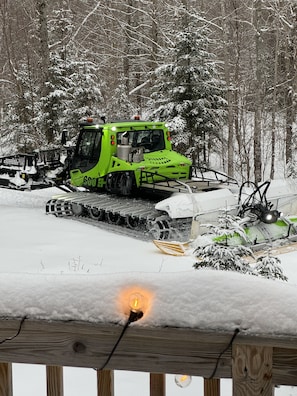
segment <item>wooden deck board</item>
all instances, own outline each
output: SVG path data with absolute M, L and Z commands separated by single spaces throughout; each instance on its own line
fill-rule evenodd
M 218 365 L 214 378 L 232 378 L 232 352 L 230 348 L 224 353 L 219 361 L 218 357 L 229 343 L 233 332 L 202 331 L 198 329 L 180 328 L 152 328 L 140 326 L 136 323 L 130 326 L 105 369 L 112 370 L 119 370 L 140 371 L 152 373 L 186 373 L 190 375 L 209 378 L 212 374 L 218 361 Z M 8 362 L 38 364 L 42 364 L 50 366 L 66 366 L 100 368 L 105 361 L 116 342 L 122 330 L 122 326 L 114 324 L 96 324 L 70 321 L 64 322 L 30 320 L 26 318 L 19 335 L 15 338 L 0 344 L 1 362 Z M 297 385 L 297 337 L 263 335 L 262 337 L 239 333 L 235 339 L 232 345 L 253 345 L 273 348 L 273 384 Z M 20 321 L 3 319 L 0 323 L 0 341 L 15 334 L 19 326 Z

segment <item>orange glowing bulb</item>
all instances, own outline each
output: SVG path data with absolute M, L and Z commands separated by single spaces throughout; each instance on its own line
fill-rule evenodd
M 130 295 L 129 300 L 129 306 L 132 312 L 138 312 L 142 311 L 145 302 L 145 298 L 142 294 L 138 293 L 134 293 Z

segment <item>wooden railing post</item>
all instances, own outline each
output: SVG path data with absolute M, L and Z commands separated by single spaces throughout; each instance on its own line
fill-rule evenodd
M 166 386 L 165 379 L 166 381 L 165 374 L 162 374 L 150 373 L 150 396 L 165 396 L 166 394 Z
M 114 396 L 114 371 L 112 370 L 97 370 L 97 395 L 100 396 Z
M 204 396 L 220 396 L 220 379 L 204 379 Z
M 233 388 L 233 396 L 274 396 L 274 387 L 272 383 L 272 373 L 273 351 L 272 347 L 268 347 L 244 345 L 233 345 L 232 350 L 232 366 Z
M 0 363 L 0 396 L 12 396 L 13 392 L 12 391 L 12 364 L 10 363 Z
M 47 388 L 47 396 L 63 396 L 63 367 L 57 366 L 47 366 L 46 368 Z

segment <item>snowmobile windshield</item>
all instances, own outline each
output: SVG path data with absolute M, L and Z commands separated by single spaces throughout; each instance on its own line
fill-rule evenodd
M 128 144 L 133 147 L 131 148 L 142 147 L 146 153 L 165 149 L 164 132 L 162 129 L 146 129 L 144 130 L 139 130 L 127 131 L 118 133 L 117 138 L 117 143 L 122 145 L 125 141 L 128 136 Z
M 84 129 L 82 128 L 79 136 L 78 141 L 72 162 L 72 168 L 77 168 L 84 172 L 88 171 L 96 165 L 99 160 L 101 149 L 102 129 Z

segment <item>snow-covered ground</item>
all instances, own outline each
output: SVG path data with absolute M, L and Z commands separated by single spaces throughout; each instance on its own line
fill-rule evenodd
M 97 321 L 115 321 L 124 322 L 126 317 L 118 298 L 122 289 L 140 287 L 148 292 L 150 301 L 146 314 L 136 325 L 168 325 L 205 328 L 217 328 L 233 330 L 236 326 L 249 333 L 262 332 L 296 334 L 297 275 L 295 271 L 297 251 L 280 256 L 284 273 L 290 278 L 288 283 L 257 278 L 234 273 L 193 270 L 194 256 L 174 257 L 161 254 L 152 243 L 137 240 L 104 231 L 99 228 L 71 220 L 47 216 L 44 209 L 46 200 L 56 191 L 52 189 L 30 192 L 20 192 L 0 189 L 0 210 L 2 221 L 0 233 L 1 246 L 0 283 L 0 315 L 11 316 L 24 316 L 57 319 L 70 318 Z M 41 366 L 18 365 L 14 366 L 14 396 L 45 395 L 45 368 Z M 65 396 L 96 395 L 96 375 L 94 370 L 65 368 Z M 115 376 L 116 396 L 149 396 L 148 374 L 116 371 Z M 175 386 L 174 375 L 167 377 L 167 394 L 173 396 L 202 394 L 203 380 L 194 377 L 189 388 L 182 389 Z M 297 395 L 296 389 L 283 387 L 276 390 L 276 395 L 286 396 Z M 222 396 L 231 395 L 231 381 L 222 381 Z M 208 316 L 198 314 L 207 311 Z M 240 299 L 240 311 L 237 307 Z M 203 316 L 203 322 L 198 319 Z

